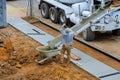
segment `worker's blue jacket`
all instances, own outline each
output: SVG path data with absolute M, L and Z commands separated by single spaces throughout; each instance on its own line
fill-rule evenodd
M 64 45 L 65 44 L 72 45 L 73 38 L 75 34 L 74 33 L 70 28 L 68 28 L 64 29 L 63 25 L 60 30 L 60 31 L 62 35 L 62 44 Z

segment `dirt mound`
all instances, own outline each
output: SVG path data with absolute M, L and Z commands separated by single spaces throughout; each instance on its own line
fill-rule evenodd
M 21 64 L 26 65 L 31 63 L 34 62 L 37 57 L 41 55 L 36 49 L 35 51 L 35 47 L 31 46 L 33 47 L 29 46 L 19 46 L 18 49 L 20 50 L 17 50 L 17 55 L 16 60 Z
M 83 76 L 83 74 L 78 71 L 74 70 L 70 70 L 72 69 L 66 66 L 67 67 L 63 67 L 53 62 L 52 63 L 46 66 L 44 66 L 44 69 L 38 69 L 40 70 L 35 69 L 34 71 L 27 72 L 29 73 L 25 75 L 26 80 L 92 80 L 87 76 Z
M 7 62 L 0 62 L 0 76 L 10 75 L 11 74 L 15 74 L 16 73 L 16 69 Z

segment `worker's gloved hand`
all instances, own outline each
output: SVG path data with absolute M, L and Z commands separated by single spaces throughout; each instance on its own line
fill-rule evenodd
M 63 26 L 66 26 L 66 23 L 64 23 Z

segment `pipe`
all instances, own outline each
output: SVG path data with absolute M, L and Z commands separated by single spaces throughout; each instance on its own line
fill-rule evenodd
M 33 12 L 33 7 L 34 3 L 33 5 L 33 0 L 30 0 L 29 9 L 30 7 L 30 17 L 33 18 L 34 17 Z
M 94 13 L 92 12 L 94 12 L 93 7 L 94 9 L 94 1 L 92 0 L 88 0 L 89 7 L 90 9 L 89 8 L 90 12 Z

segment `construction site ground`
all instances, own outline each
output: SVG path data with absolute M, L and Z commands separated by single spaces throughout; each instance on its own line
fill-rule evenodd
M 12 57 L 12 58 L 8 60 L 8 53 L 7 53 L 5 48 L 1 47 L 0 48 L 0 79 L 3 80 L 81 80 L 97 80 L 97 79 L 89 74 L 83 70 L 77 67 L 72 63 L 66 66 L 66 63 L 65 65 L 61 65 L 58 56 L 57 62 L 51 61 L 53 60 L 47 61 L 47 63 L 43 65 L 36 64 L 35 59 L 44 54 L 41 53 L 34 49 L 35 48 L 42 45 L 38 43 L 24 34 L 15 29 L 9 25 L 8 24 L 7 28 L 4 28 L 0 30 L 0 33 L 6 33 L 7 35 L 8 31 L 11 35 L 11 38 L 10 38 L 13 44 L 13 46 L 16 52 Z M 5 41 L 3 37 L 0 38 L 4 41 Z M 39 26 L 43 26 L 42 24 Z
M 62 65 L 60 62 L 60 56 L 58 56 L 57 61 L 53 61 L 52 59 L 48 60 L 44 65 L 40 65 L 34 61 L 38 58 L 38 57 L 43 55 L 43 53 L 38 52 L 35 48 L 39 46 L 43 46 L 41 44 L 35 41 L 26 35 L 15 29 L 10 25 L 8 23 L 8 25 L 6 28 L 0 29 L 0 33 L 6 33 L 4 34 L 10 33 L 11 35 L 10 39 L 11 39 L 15 52 L 11 58 L 11 59 L 8 60 L 8 53 L 6 52 L 6 48 L 4 47 L 0 47 L 0 80 L 98 80 L 98 79 L 88 73 L 80 68 L 79 68 L 72 63 L 71 63 L 67 65 L 66 64 Z M 74 41 L 74 43 L 73 43 L 76 48 L 97 59 L 110 66 L 120 71 L 120 67 L 119 62 L 109 57 L 104 55 L 99 52 L 84 45 L 79 43 L 79 42 Z M 26 17 L 26 13 L 24 11 L 16 10 L 19 12 L 23 14 L 23 15 L 20 14 L 14 11 L 14 6 L 7 4 L 8 5 L 11 7 L 8 11 L 9 14 L 7 14 L 8 18 L 24 17 L 25 20 L 34 25 L 40 28 L 45 31 L 54 36 L 58 36 L 60 33 L 56 31 L 53 30 L 45 25 L 40 23 L 39 20 L 35 19 L 32 19 L 28 17 Z M 4 41 L 4 44 L 1 45 L 4 46 L 5 43 L 5 37 L 4 39 L 1 35 L 0 38 L 1 39 Z M 13 13 L 16 13 L 16 15 L 13 15 Z M 118 48 L 117 52 L 119 50 Z M 95 65 L 96 67 L 98 66 L 96 65 Z M 20 26 L 23 27 L 25 26 Z M 118 45 L 117 47 L 119 47 Z M 116 46 L 115 47 L 116 49 Z
M 8 58 L 8 53 L 7 53 L 5 48 L 1 47 L 0 48 L 0 78 L 3 80 L 97 80 L 97 79 L 85 71 L 77 67 L 72 63 L 71 63 L 68 65 L 65 64 L 63 65 L 60 64 L 60 59 L 59 55 L 56 62 L 55 62 L 51 60 L 47 61 L 47 63 L 43 65 L 40 65 L 35 62 L 35 58 L 36 60 L 39 56 L 43 55 L 42 53 L 38 52 L 35 48 L 42 45 L 38 43 L 24 34 L 13 28 L 12 26 L 8 25 L 7 28 L 4 28 L 0 30 L 1 33 L 6 33 L 7 35 L 8 31 L 11 35 L 11 38 L 10 38 L 13 44 L 13 46 L 16 52 L 9 61 Z M 119 62 L 117 62 L 106 56 L 102 56 L 101 54 L 96 55 L 93 53 L 98 53 L 94 50 L 89 48 L 90 47 L 85 47 L 84 45 L 77 43 L 79 42 L 74 42 L 74 46 L 88 54 L 91 55 L 97 59 L 117 69 L 118 70 L 120 70 L 120 67 Z M 37 20 L 35 19 L 26 18 L 24 19 L 42 29 L 51 34 L 55 36 L 59 35 L 60 33 L 53 30 L 52 32 L 50 28 L 42 24 Z M 3 37 L 0 38 L 4 41 L 5 41 Z M 57 34 L 54 34 L 55 33 Z

